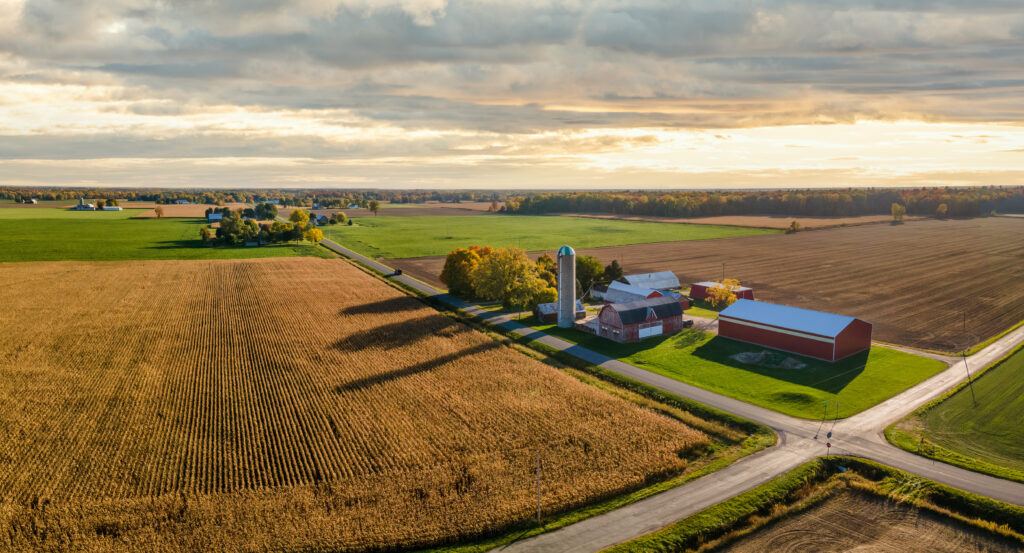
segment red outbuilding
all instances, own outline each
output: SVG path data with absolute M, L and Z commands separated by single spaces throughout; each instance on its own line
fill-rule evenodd
M 871 344 L 872 325 L 857 318 L 781 305 L 742 299 L 732 304 L 719 314 L 719 336 L 829 361 L 836 361 L 870 348 Z
M 691 284 L 689 297 L 702 300 L 708 298 L 708 288 L 721 286 L 719 283 L 708 281 Z M 743 299 L 754 300 L 754 294 L 752 288 L 740 286 L 734 289 L 733 291 L 738 299 Z
M 614 303 L 606 304 L 599 313 L 597 335 L 620 342 L 635 342 L 648 337 L 675 334 L 683 328 L 683 307 L 676 298 L 662 296 L 625 303 Z

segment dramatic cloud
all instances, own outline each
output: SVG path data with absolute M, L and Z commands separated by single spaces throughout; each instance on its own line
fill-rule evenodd
M 1024 170 L 1024 103 L 1024 12 L 1017 1 L 663 1 L 227 0 L 222 2 L 135 0 L 0 0 L 0 184 L 151 184 L 153 171 L 169 185 L 360 186 L 598 186 L 602 187 L 891 185 L 1013 183 Z M 982 142 L 952 138 L 952 134 L 993 137 Z

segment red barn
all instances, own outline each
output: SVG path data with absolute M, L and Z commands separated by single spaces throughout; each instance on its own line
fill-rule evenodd
M 836 361 L 870 348 L 871 344 L 872 325 L 857 318 L 787 306 L 742 299 L 732 304 L 719 314 L 719 336 L 729 338 L 828 361 Z
M 715 282 L 706 281 L 691 284 L 689 296 L 694 299 L 706 299 L 708 296 L 708 288 L 720 286 L 720 284 Z M 752 288 L 740 286 L 733 291 L 738 299 L 743 299 L 754 300 L 754 294 Z
M 674 298 L 664 296 L 624 303 L 616 303 L 606 304 L 601 310 L 598 316 L 598 335 L 619 342 L 635 342 L 648 337 L 675 334 L 683 328 L 683 309 L 679 301 Z

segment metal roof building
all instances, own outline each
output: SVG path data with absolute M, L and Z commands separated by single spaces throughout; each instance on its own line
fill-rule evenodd
M 675 274 L 670 271 L 662 271 L 650 273 L 631 275 L 625 275 L 623 278 L 631 285 L 662 290 L 671 289 L 680 287 L 680 282 Z
M 662 297 L 664 294 L 657 290 L 635 286 L 617 281 L 613 281 L 608 286 L 607 290 L 601 294 L 601 299 L 606 303 L 625 303 L 649 298 Z
M 707 289 L 714 287 L 719 287 L 721 283 L 710 281 L 705 281 L 691 284 L 689 296 L 695 299 L 706 299 L 708 296 Z M 732 290 L 738 299 L 743 299 L 754 300 L 753 288 L 741 286 Z
M 871 342 L 872 325 L 857 318 L 788 306 L 767 303 L 744 299 L 739 299 L 719 314 L 719 336 L 725 337 L 829 361 L 836 361 L 870 348 Z
M 683 319 L 683 309 L 678 301 L 670 297 L 656 297 L 625 303 L 612 303 L 604 306 L 598 315 L 599 323 L 597 335 L 620 342 L 635 342 L 648 337 L 676 334 L 682 329 Z

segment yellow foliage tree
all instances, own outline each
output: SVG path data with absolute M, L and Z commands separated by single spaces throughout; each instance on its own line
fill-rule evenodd
M 324 239 L 323 232 L 319 229 L 315 228 L 311 228 L 306 230 L 303 234 L 304 239 L 311 242 L 318 243 Z
M 538 268 L 527 256 L 524 250 L 516 248 L 499 248 L 490 255 L 482 259 L 471 275 L 474 289 L 477 295 L 482 298 L 501 301 L 505 307 L 522 309 L 534 305 L 536 298 L 547 287 L 547 283 L 540 277 Z
M 725 307 L 733 303 L 738 299 L 734 291 L 740 287 L 738 280 L 734 279 L 725 279 L 720 282 L 717 282 L 716 285 L 707 289 L 707 300 L 714 308 Z

